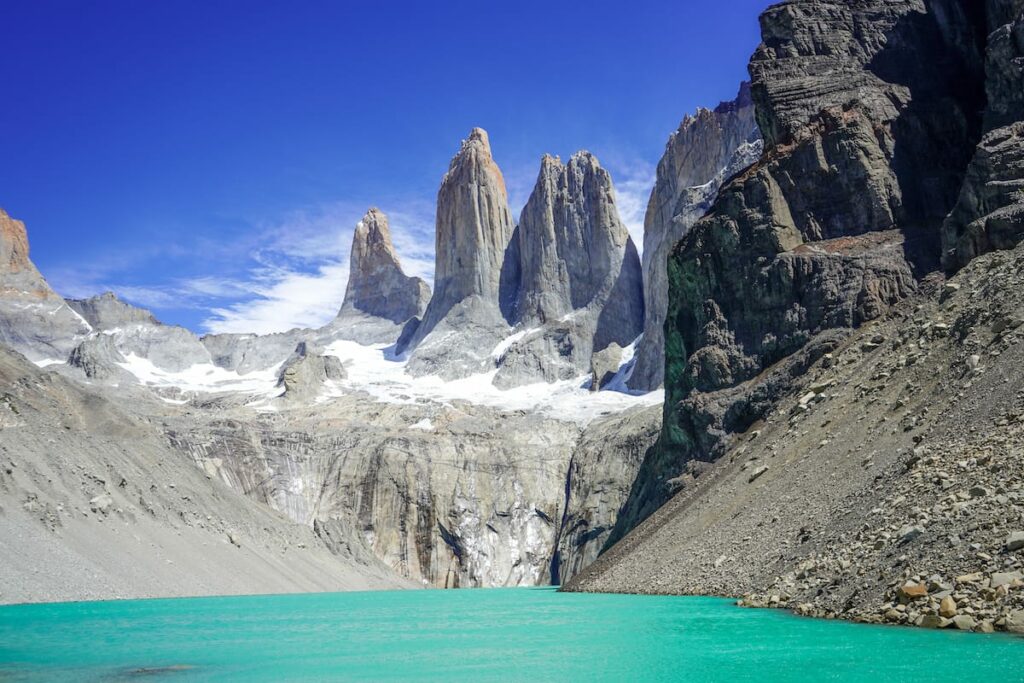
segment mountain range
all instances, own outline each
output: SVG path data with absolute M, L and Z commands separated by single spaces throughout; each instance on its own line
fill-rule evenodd
M 7 600 L 412 585 L 445 587 L 563 584 L 570 590 L 743 595 L 746 605 L 791 607 L 802 614 L 975 630 L 1024 630 L 1024 379 L 1020 276 L 1024 266 L 1024 2 L 1020 0 L 787 0 L 761 15 L 762 39 L 735 100 L 686 116 L 667 142 L 647 209 L 642 255 L 620 219 L 611 177 L 591 153 L 542 158 L 535 186 L 517 222 L 487 132 L 476 127 L 460 145 L 438 190 L 434 283 L 405 275 L 383 212 L 373 207 L 354 229 L 349 283 L 337 318 L 321 328 L 266 335 L 193 335 L 109 294 L 67 301 L 54 292 L 30 260 L 25 225 L 0 212 L 0 543 L 25 561 L 0 570 Z M 173 563 L 183 544 L 212 551 L 188 566 Z M 141 581 L 136 566 L 148 566 L 154 581 Z

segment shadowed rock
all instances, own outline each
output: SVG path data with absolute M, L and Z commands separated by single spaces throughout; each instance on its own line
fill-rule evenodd
M 656 183 L 652 191 L 645 216 L 643 262 L 645 317 L 643 337 L 637 352 L 637 362 L 630 379 L 630 388 L 649 391 L 659 388 L 664 380 L 664 326 L 668 305 L 667 261 L 670 251 L 696 221 L 706 213 L 726 180 L 757 161 L 763 148 L 755 118 L 749 83 L 743 83 L 735 101 L 721 103 L 715 110 L 699 109 L 695 115 L 685 117 L 678 130 L 671 135 L 657 170 Z

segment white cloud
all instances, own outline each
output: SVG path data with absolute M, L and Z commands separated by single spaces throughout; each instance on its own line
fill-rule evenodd
M 268 333 L 284 331 L 298 327 L 319 327 L 329 322 L 336 314 L 343 300 L 348 277 L 348 266 L 353 230 L 369 205 L 350 202 L 338 202 L 293 213 L 278 225 L 264 228 L 263 247 L 251 255 L 254 265 L 241 282 L 233 282 L 236 300 L 212 307 L 210 316 L 201 323 L 208 332 Z M 406 202 L 391 211 L 385 206 L 380 207 L 388 216 L 394 243 L 405 272 L 432 282 L 434 262 L 434 235 L 432 210 L 428 215 L 422 202 Z M 202 283 L 191 282 L 192 289 Z

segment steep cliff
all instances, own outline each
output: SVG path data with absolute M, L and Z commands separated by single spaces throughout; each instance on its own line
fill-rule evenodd
M 725 435 L 743 431 L 767 414 L 785 383 L 773 378 L 796 375 L 835 345 L 828 330 L 853 328 L 875 319 L 918 290 L 920 279 L 940 267 L 942 223 L 956 202 L 983 125 L 987 32 L 985 9 L 980 3 L 937 0 L 933 2 L 862 0 L 854 3 L 799 0 L 770 7 L 761 18 L 763 42 L 749 63 L 757 121 L 766 143 L 762 159 L 723 188 L 709 213 L 685 235 L 669 257 L 669 306 L 666 327 L 666 397 L 664 427 L 658 445 L 649 453 L 614 535 L 616 539 L 660 506 L 674 491 L 680 474 L 721 456 Z
M 396 324 L 402 324 L 414 317 L 422 315 L 430 298 L 430 289 L 422 279 L 405 275 L 394 248 L 386 215 L 376 208 L 371 208 L 356 227 L 351 251 L 349 277 L 345 297 L 338 316 L 344 317 L 357 312 L 385 319 Z
M 89 324 L 65 303 L 50 287 L 29 258 L 29 246 L 24 223 L 9 216 L 4 210 L 0 208 L 0 341 L 24 354 L 34 361 L 64 360 L 72 348 L 92 330 Z
M 590 372 L 592 354 L 614 344 L 627 347 L 640 333 L 643 321 L 642 274 L 637 251 L 617 211 L 611 178 L 591 153 L 579 152 L 566 164 L 547 154 L 542 160 L 538 180 L 523 211 L 516 232 L 520 283 L 514 302 L 513 320 L 521 334 L 497 359 L 499 370 L 494 382 L 499 386 L 513 386 L 538 380 L 551 381 L 575 378 Z
M 645 318 L 642 341 L 637 352 L 637 362 L 630 379 L 630 388 L 650 391 L 659 388 L 664 380 L 664 325 L 668 307 L 667 261 L 670 251 L 695 222 L 707 212 L 725 181 L 752 164 L 760 157 L 763 146 L 755 119 L 749 83 L 743 83 L 735 100 L 721 104 L 713 110 L 701 109 L 694 115 L 685 117 L 678 130 L 671 135 L 657 169 L 655 186 L 652 191 L 645 216 L 643 267 Z
M 450 379 L 489 369 L 491 349 L 506 336 L 515 286 L 518 281 L 517 260 L 506 256 L 512 244 L 515 225 L 509 206 L 504 178 L 493 158 L 487 132 L 475 127 L 452 161 L 439 190 L 437 202 L 435 281 L 433 295 L 420 323 L 403 349 L 411 351 L 409 370 L 415 374 L 437 374 Z

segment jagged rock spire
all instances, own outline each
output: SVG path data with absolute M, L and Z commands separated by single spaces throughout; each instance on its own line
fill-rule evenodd
M 354 311 L 386 319 L 398 324 L 422 314 L 430 295 L 430 289 L 422 279 L 405 275 L 394 248 L 386 215 L 377 208 L 371 208 L 356 227 L 351 251 L 349 279 L 345 297 L 339 316 Z
M 459 303 L 471 297 L 478 297 L 499 307 L 502 296 L 502 269 L 515 226 L 508 204 L 507 192 L 503 176 L 492 155 L 487 132 L 480 128 L 474 128 L 451 163 L 438 192 L 436 223 L 436 257 L 434 293 L 417 335 L 422 340 Z
M 29 247 L 24 223 L 10 217 L 4 209 L 0 208 L 0 273 L 7 274 L 13 274 L 28 270 L 35 270 L 29 259 Z

